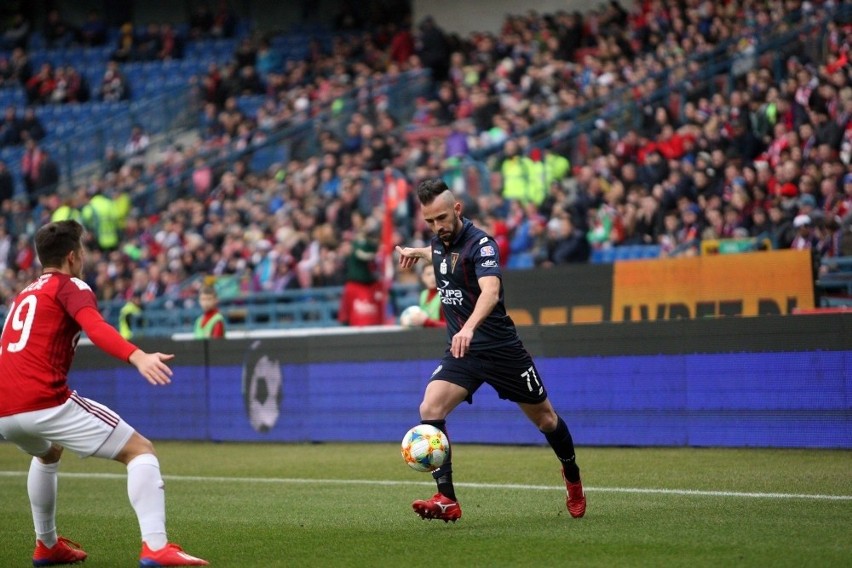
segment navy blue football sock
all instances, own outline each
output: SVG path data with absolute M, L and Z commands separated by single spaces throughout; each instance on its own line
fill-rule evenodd
M 450 443 L 449 450 L 446 458 L 441 467 L 432 472 L 432 477 L 436 480 L 438 492 L 450 499 L 456 500 L 452 478 L 452 464 L 451 460 L 452 450 L 452 443 Z M 444 433 L 449 441 L 446 428 L 446 420 L 421 420 L 421 423 L 436 427 Z
M 556 429 L 551 432 L 542 432 L 551 446 L 560 462 L 562 463 L 566 478 L 569 482 L 574 483 L 580 480 L 580 473 L 575 461 L 575 451 L 572 437 L 565 421 L 559 416 Z

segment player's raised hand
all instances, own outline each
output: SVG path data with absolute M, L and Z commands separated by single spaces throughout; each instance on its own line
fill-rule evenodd
M 411 268 L 422 258 L 429 260 L 431 259 L 431 251 L 429 247 L 420 247 L 422 248 L 408 247 L 403 248 L 397 245 L 395 249 L 397 254 L 399 255 L 399 265 L 403 268 Z
M 142 376 L 152 385 L 165 385 L 171 382 L 172 371 L 166 362 L 174 358 L 174 354 L 152 353 L 146 353 L 139 348 L 130 355 L 129 362 L 134 365 Z

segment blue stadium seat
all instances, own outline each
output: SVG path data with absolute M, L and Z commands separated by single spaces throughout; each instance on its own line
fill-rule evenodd
M 641 245 L 628 245 L 626 246 L 616 247 L 616 260 L 631 260 L 638 259 L 642 258 L 642 254 Z
M 633 260 L 655 258 L 659 257 L 660 247 L 657 245 L 625 245 L 616 247 L 612 249 L 613 261 L 618 261 Z
M 181 60 L 171 59 L 162 62 L 159 67 L 159 70 L 162 75 L 170 75 L 179 72 Z
M 114 50 L 114 45 L 108 45 L 83 48 L 83 58 L 87 64 L 103 64 L 107 62 Z
M 0 160 L 4 161 L 9 165 L 15 162 L 19 162 L 22 155 L 22 151 L 18 148 L 14 147 L 6 147 L 1 149 L 0 150 Z
M 507 269 L 527 269 L 534 268 L 535 264 L 534 259 L 532 254 L 528 252 L 515 252 L 510 255 L 507 264 Z
M 288 153 L 286 147 L 282 145 L 272 145 L 260 149 L 253 152 L 250 166 L 253 171 L 264 171 L 270 167 L 273 163 L 283 163 L 287 161 L 288 157 Z
M 238 97 L 237 102 L 238 108 L 245 114 L 253 117 L 256 116 L 258 109 L 263 105 L 266 100 L 266 96 L 262 95 L 257 95 L 255 96 L 242 96 Z
M 24 89 L 20 87 L 12 87 L 0 90 L 0 112 L 4 111 L 6 107 L 13 105 L 19 107 L 26 105 L 26 95 Z
M 137 89 L 145 82 L 147 75 L 147 69 L 140 63 L 130 63 L 123 66 L 121 70 L 129 84 L 130 84 L 132 88 Z
M 43 63 L 49 61 L 49 55 L 47 50 L 41 49 L 31 49 L 28 53 L 28 58 L 33 69 L 33 71 L 37 70 Z
M 644 249 L 644 254 L 643 258 L 651 259 L 660 257 L 661 247 L 660 245 L 645 245 L 643 251 Z
M 93 98 L 97 98 L 103 79 L 104 72 L 103 68 L 97 69 L 89 67 L 83 75 L 88 83 L 92 99 Z
M 614 248 L 606 248 L 602 249 L 593 249 L 589 262 L 595 264 L 603 264 L 610 263 L 614 262 L 616 257 L 616 253 Z
M 28 42 L 28 46 L 27 46 L 29 50 L 39 49 L 43 49 L 45 45 L 44 39 L 42 34 L 38 31 L 34 31 L 30 36 Z

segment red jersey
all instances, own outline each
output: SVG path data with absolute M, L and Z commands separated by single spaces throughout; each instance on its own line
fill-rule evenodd
M 84 307 L 98 308 L 95 295 L 85 282 L 67 274 L 51 272 L 42 275 L 28 286 L 17 296 L 8 313 L 0 339 L 0 416 L 48 408 L 63 404 L 71 394 L 67 384 L 67 378 L 82 327 L 73 317 Z

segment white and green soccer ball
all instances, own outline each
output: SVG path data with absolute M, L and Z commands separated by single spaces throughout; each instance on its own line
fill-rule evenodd
M 406 464 L 416 471 L 423 472 L 433 471 L 441 467 L 448 457 L 450 447 L 447 437 L 439 428 L 426 424 L 420 424 L 410 429 L 402 439 L 401 448 L 401 454 Z
M 409 328 L 414 327 L 419 327 L 423 326 L 426 319 L 428 319 L 428 314 L 420 307 L 416 305 L 412 305 L 403 310 L 399 318 L 399 322 L 401 326 Z

